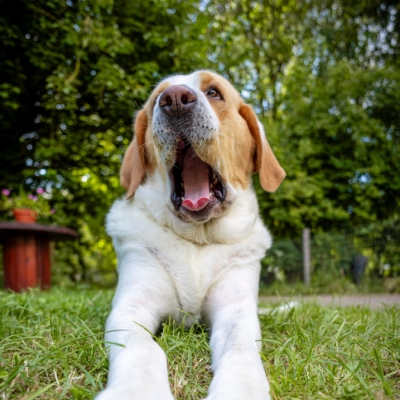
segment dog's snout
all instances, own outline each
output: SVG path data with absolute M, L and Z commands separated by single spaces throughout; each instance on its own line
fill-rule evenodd
M 191 109 L 196 104 L 197 98 L 196 94 L 188 87 L 184 85 L 173 85 L 166 89 L 161 95 L 159 101 L 159 105 L 161 109 L 169 115 L 178 117 L 182 115 Z

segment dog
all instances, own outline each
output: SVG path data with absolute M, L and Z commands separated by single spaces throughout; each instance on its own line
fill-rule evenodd
M 160 82 L 134 120 L 134 137 L 125 154 L 120 171 L 120 182 L 127 191 L 126 197 L 115 201 L 106 219 L 107 232 L 112 238 L 118 261 L 119 278 L 111 312 L 107 320 L 105 340 L 110 346 L 109 360 L 110 364 L 107 387 L 97 396 L 97 400 L 173 400 L 169 383 L 166 356 L 153 338 L 163 321 L 169 317 L 188 326 L 198 321 L 205 322 L 210 328 L 213 377 L 206 400 L 266 400 L 271 398 L 268 380 L 260 357 L 261 337 L 257 308 L 260 261 L 271 244 L 271 236 L 261 221 L 251 178 L 252 173 L 258 173 L 262 189 L 273 193 L 285 177 L 285 172 L 277 160 L 267 140 L 262 126 L 253 110 L 226 79 L 211 71 L 201 70 L 188 75 L 174 75 Z

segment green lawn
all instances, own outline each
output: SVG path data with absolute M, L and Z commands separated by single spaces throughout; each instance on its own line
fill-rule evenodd
M 275 398 L 280 399 L 400 399 L 400 309 L 390 308 L 376 312 L 365 308 L 326 308 L 311 304 L 305 304 L 285 313 L 272 313 L 260 317 L 263 329 L 263 346 L 262 355 Z M 108 313 L 113 292 L 109 290 L 53 290 L 47 293 L 32 292 L 19 295 L 0 291 L 0 399 L 90 399 L 105 385 L 108 363 L 102 340 L 105 319 Z M 172 323 L 166 323 L 162 332 L 157 339 L 168 355 L 171 387 L 177 399 L 200 399 L 204 397 L 212 376 L 210 368 L 210 354 L 205 327 L 197 326 L 187 332 Z
M 312 285 L 306 285 L 300 281 L 292 282 L 282 282 L 276 281 L 271 284 L 266 285 L 262 284 L 260 288 L 260 294 L 265 295 L 293 295 L 334 294 L 359 294 L 382 293 L 400 293 L 400 277 L 387 277 L 383 279 L 379 278 L 366 276 L 358 286 L 352 282 L 350 278 L 339 273 L 333 273 L 321 271 L 312 275 Z

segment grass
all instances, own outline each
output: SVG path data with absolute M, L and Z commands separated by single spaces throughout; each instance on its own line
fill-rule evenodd
M 322 307 L 315 304 L 304 304 L 300 307 L 292 309 L 289 313 L 283 314 L 275 313 L 261 318 L 263 330 L 263 350 L 262 354 L 276 398 L 281 399 L 400 399 L 400 309 L 387 308 L 383 311 L 372 311 L 367 308 L 334 308 Z
M 400 399 L 400 309 L 388 308 L 378 311 L 372 311 L 366 308 L 329 308 L 307 303 L 284 313 L 271 313 L 260 317 L 263 333 L 262 357 L 268 374 L 275 399 Z M 106 383 L 108 363 L 102 340 L 105 320 L 108 313 L 113 292 L 109 290 L 68 290 L 55 289 L 46 293 L 34 291 L 19 295 L 0 291 L 0 399 L 13 399 L 28 400 L 37 399 L 91 399 Z M 198 325 L 187 331 L 171 322 L 166 322 L 157 339 L 168 355 L 171 387 L 177 399 L 200 399 L 205 397 L 212 375 L 210 368 L 211 356 L 205 327 Z

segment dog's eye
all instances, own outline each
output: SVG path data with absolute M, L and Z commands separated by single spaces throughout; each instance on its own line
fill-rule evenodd
M 214 99 L 221 100 L 222 98 L 222 97 L 219 92 L 216 88 L 212 88 L 208 90 L 207 95 L 214 98 Z

